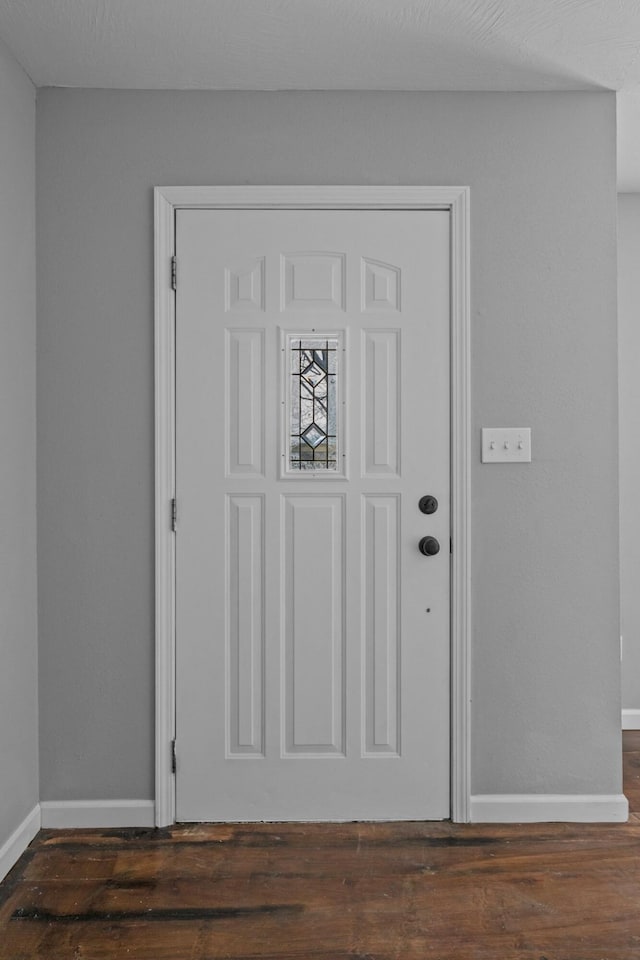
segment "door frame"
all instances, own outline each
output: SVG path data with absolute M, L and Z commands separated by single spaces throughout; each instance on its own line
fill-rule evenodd
M 154 337 L 155 393 L 155 824 L 160 827 L 175 823 L 175 778 L 171 749 L 175 736 L 175 538 L 172 528 L 171 503 L 175 493 L 175 294 L 172 281 L 172 259 L 175 253 L 175 214 L 178 209 L 339 209 L 450 210 L 451 226 L 451 700 L 451 820 L 464 823 L 470 820 L 470 654 L 471 630 L 470 577 L 471 542 L 470 533 L 471 480 L 470 417 L 470 187 L 445 186 L 302 186 L 167 186 L 154 188 L 154 240 L 155 298 Z

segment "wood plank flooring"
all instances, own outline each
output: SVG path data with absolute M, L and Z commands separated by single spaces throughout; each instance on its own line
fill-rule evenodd
M 640 731 L 624 733 L 625 792 L 633 810 L 627 825 L 582 825 L 476 826 L 445 823 L 199 825 L 160 830 L 42 831 L 0 887 L 0 960 L 113 960 L 261 960 L 533 960 L 640 960 Z

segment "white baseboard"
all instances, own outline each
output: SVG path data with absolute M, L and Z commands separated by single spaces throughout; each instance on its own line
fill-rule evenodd
M 628 800 L 622 795 L 543 795 L 513 794 L 511 795 L 477 795 L 471 797 L 471 822 L 480 823 L 594 822 L 625 822 L 628 818 Z
M 640 730 L 640 709 L 622 709 L 622 730 Z
M 38 803 L 0 848 L 0 881 L 2 881 L 37 834 L 41 826 L 41 812 Z
M 41 809 L 41 824 L 43 828 L 104 828 L 127 827 L 153 827 L 155 823 L 155 809 L 154 802 L 149 800 L 91 800 L 89 801 L 42 801 L 40 805 Z

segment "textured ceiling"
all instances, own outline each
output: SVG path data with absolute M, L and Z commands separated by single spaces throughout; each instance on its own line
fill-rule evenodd
M 38 86 L 234 89 L 477 89 L 508 90 L 640 87 L 640 3 L 636 0 L 0 0 L 0 34 Z
M 640 0 L 0 0 L 0 36 L 38 86 L 197 89 L 553 90 L 600 89 L 625 91 L 620 103 L 621 189 L 640 189 Z

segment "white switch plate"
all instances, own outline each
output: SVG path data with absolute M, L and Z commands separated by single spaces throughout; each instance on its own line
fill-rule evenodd
M 482 428 L 482 462 L 489 463 L 494 462 L 531 462 L 531 428 Z

